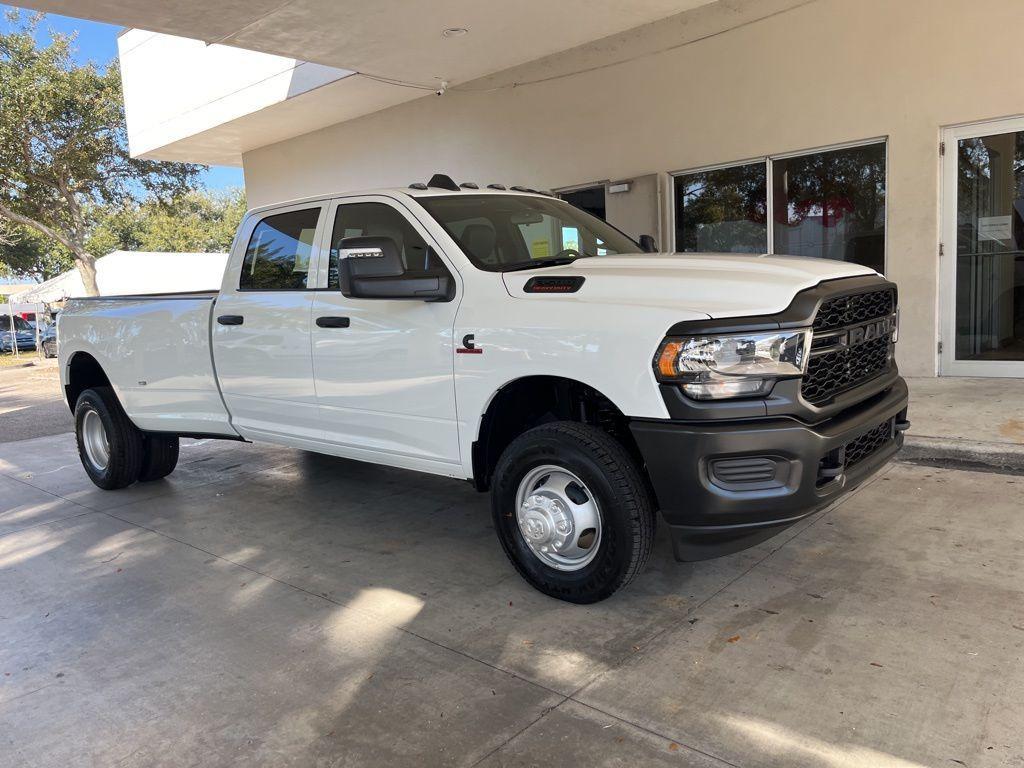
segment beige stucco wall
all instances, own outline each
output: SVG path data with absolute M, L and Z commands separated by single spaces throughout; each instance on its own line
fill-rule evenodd
M 535 85 L 432 96 L 245 154 L 246 184 L 252 205 L 330 191 L 409 183 L 441 170 L 461 179 L 551 188 L 602 178 L 627 178 L 877 137 L 889 137 L 887 273 L 900 284 L 903 322 L 899 358 L 906 374 L 935 374 L 938 300 L 939 165 L 937 151 L 941 126 L 1024 113 L 1024 81 L 1016 70 L 1024 12 L 1022 0 L 818 0 L 670 51 L 650 53 L 739 21 L 749 21 L 771 10 L 794 6 L 794 0 L 759 0 L 758 4 L 733 1 L 548 59 L 474 87 L 542 76 L 642 53 L 649 55 L 619 65 Z

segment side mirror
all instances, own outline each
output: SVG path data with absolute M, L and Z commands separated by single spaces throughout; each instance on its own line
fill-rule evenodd
M 354 237 L 342 239 L 339 244 L 338 263 L 340 288 L 344 296 L 351 298 L 435 301 L 450 301 L 454 296 L 454 283 L 448 273 L 406 272 L 395 240 L 387 237 Z
M 642 234 L 639 239 L 639 244 L 642 251 L 649 253 L 655 253 L 659 251 L 657 242 L 653 236 L 648 234 Z

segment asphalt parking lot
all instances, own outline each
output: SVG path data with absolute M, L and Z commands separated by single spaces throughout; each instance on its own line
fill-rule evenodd
M 109 493 L 92 487 L 79 464 L 70 434 L 0 443 L 0 766 L 281 765 L 512 765 L 857 766 L 1024 766 L 1024 477 L 896 464 L 839 504 L 753 550 L 711 562 L 676 564 L 662 536 L 647 571 L 625 591 L 601 604 L 581 608 L 554 601 L 528 589 L 506 561 L 491 529 L 486 499 L 463 483 L 277 448 L 211 441 L 187 441 L 178 470 L 166 480 Z

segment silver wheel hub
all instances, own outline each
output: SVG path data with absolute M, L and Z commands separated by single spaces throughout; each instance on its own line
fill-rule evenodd
M 98 413 L 90 408 L 84 415 L 82 423 L 82 440 L 87 459 L 97 471 L 103 472 L 109 463 L 110 453 L 109 441 L 101 419 Z
M 560 570 L 575 571 L 589 564 L 597 554 L 601 536 L 601 520 L 599 507 L 593 495 L 577 476 L 564 468 L 553 465 L 543 465 L 530 470 L 520 483 L 516 498 L 517 520 L 520 531 L 528 547 L 545 564 Z

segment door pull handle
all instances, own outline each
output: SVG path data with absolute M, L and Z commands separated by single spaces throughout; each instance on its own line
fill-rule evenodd
M 242 325 L 244 321 L 244 317 L 241 315 L 222 315 L 217 317 L 217 322 L 222 325 Z
M 316 318 L 316 326 L 323 328 L 348 328 L 350 325 L 350 317 L 326 316 Z

